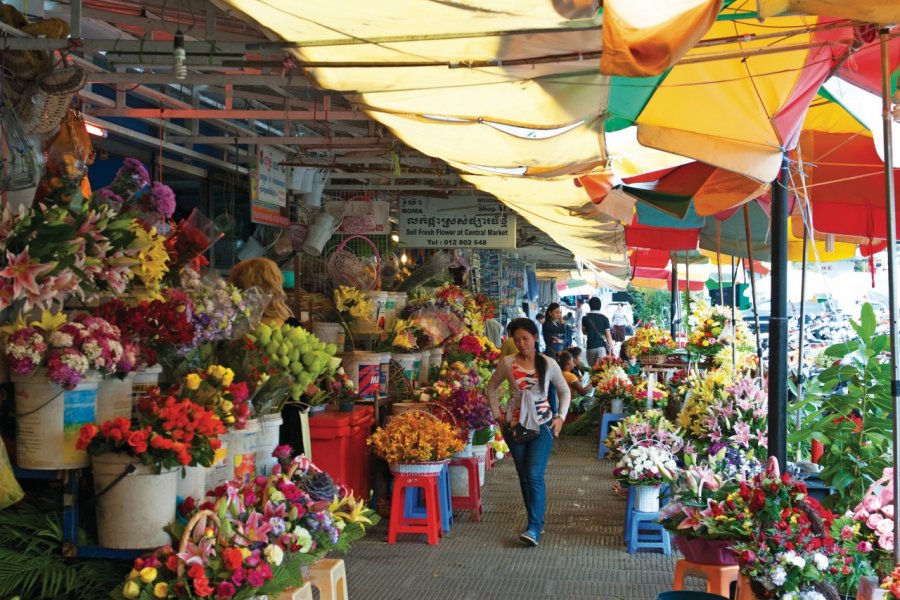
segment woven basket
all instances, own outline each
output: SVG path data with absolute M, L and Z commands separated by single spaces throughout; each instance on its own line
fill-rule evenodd
M 441 472 L 445 465 L 449 464 L 449 459 L 441 461 L 411 463 L 395 463 L 389 465 L 391 472 L 396 475 L 412 475 L 437 476 Z
M 85 84 L 87 77 L 84 70 L 77 66 L 70 66 L 53 70 L 38 77 L 36 81 L 26 89 L 16 106 L 16 113 L 22 121 L 25 131 L 29 135 L 50 133 L 62 122 L 74 96 Z
M 356 235 L 345 238 L 329 257 L 327 265 L 328 272 L 331 277 L 333 285 L 345 285 L 355 287 L 363 291 L 375 290 L 378 286 L 380 278 L 381 259 L 377 248 L 371 240 L 364 236 Z M 368 260 L 358 257 L 351 249 L 347 247 L 347 243 L 355 239 L 360 239 L 367 243 L 372 249 L 374 258 L 374 264 Z
M 638 362 L 642 365 L 653 365 L 662 364 L 666 359 L 666 355 L 662 354 L 653 354 L 649 355 L 642 355 L 638 357 Z

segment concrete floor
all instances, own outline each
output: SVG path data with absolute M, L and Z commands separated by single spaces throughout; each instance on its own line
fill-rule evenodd
M 548 508 L 545 533 L 536 549 L 522 546 L 517 538 L 526 521 L 515 469 L 509 456 L 487 473 L 482 522 L 470 522 L 468 512 L 456 511 L 454 525 L 437 546 L 428 546 L 423 535 L 401 535 L 395 545 L 386 544 L 387 518 L 345 557 L 351 600 L 529 600 L 533 599 L 576 600 L 655 600 L 659 592 L 670 590 L 677 552 L 667 557 L 656 551 L 642 551 L 632 556 L 626 552 L 623 539 L 625 501 L 611 491 L 613 462 L 596 460 L 597 442 L 594 436 L 577 436 L 560 439 L 548 468 Z

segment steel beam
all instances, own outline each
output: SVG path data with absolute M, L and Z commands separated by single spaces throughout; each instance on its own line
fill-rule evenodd
M 230 84 L 235 85 L 260 86 L 305 87 L 312 84 L 299 72 L 290 72 L 287 76 L 241 73 L 218 73 L 190 74 L 190 83 L 194 85 L 203 85 L 222 86 Z M 175 78 L 173 73 L 146 73 L 134 72 L 116 73 L 103 71 L 101 72 L 88 72 L 87 83 L 162 85 L 180 83 L 185 82 Z
M 245 119 L 275 121 L 310 121 L 314 122 L 339 121 L 367 121 L 371 118 L 361 111 L 292 110 L 266 109 L 211 109 L 189 108 L 183 109 L 161 108 L 97 108 L 92 113 L 101 117 L 156 118 L 196 119 Z
M 214 144 L 279 144 L 287 146 L 295 146 L 325 148 L 352 148 L 356 147 L 389 146 L 392 142 L 392 138 L 366 137 L 355 138 L 349 137 L 339 137 L 335 138 L 308 136 L 289 136 L 241 135 L 239 136 L 173 136 L 169 139 L 174 143 Z
M 457 185 L 450 187 L 438 187 L 427 184 L 415 185 L 411 184 L 389 185 L 358 185 L 326 185 L 324 189 L 327 191 L 358 191 L 362 192 L 375 191 L 420 191 L 443 192 L 449 193 L 454 192 L 472 192 L 475 186 L 463 187 Z

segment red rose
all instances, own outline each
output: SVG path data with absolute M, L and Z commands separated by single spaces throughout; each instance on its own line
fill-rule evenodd
M 209 584 L 209 580 L 205 577 L 198 577 L 193 580 L 194 588 L 195 592 L 198 597 L 206 597 L 211 595 L 216 591 Z
M 90 443 L 97 434 L 99 430 L 94 424 L 84 424 L 79 431 L 79 438 L 75 445 L 78 450 L 85 450 Z
M 222 557 L 224 565 L 229 571 L 233 571 L 241 566 L 243 559 L 241 551 L 236 548 L 229 548 L 222 551 Z
M 135 431 L 128 434 L 127 443 L 133 448 L 135 452 L 140 453 L 146 452 L 148 447 L 147 442 L 147 433 L 144 431 Z

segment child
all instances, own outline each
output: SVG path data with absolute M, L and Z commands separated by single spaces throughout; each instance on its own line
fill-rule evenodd
M 641 366 L 637 362 L 636 358 L 631 355 L 628 350 L 628 345 L 623 343 L 620 350 L 620 358 L 624 363 L 623 367 L 627 375 L 636 375 L 641 373 Z

